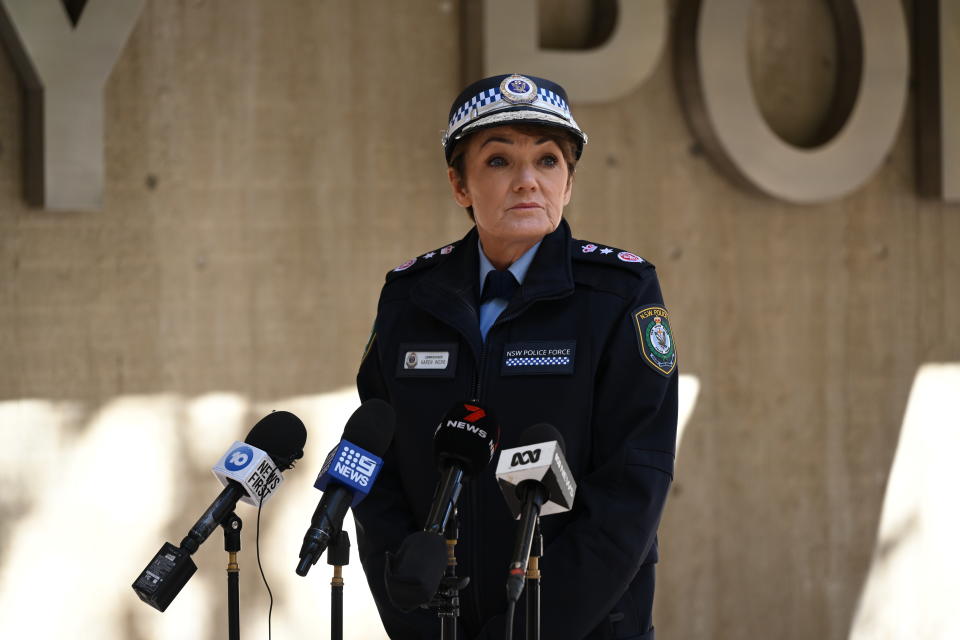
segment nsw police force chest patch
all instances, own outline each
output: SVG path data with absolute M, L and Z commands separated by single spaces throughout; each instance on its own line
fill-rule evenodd
M 576 345 L 575 339 L 564 341 L 532 341 L 505 344 L 501 366 L 501 375 L 562 374 L 573 374 Z
M 669 322 L 669 314 L 663 306 L 651 305 L 635 310 L 632 314 L 641 353 L 646 363 L 659 373 L 668 377 L 676 367 L 677 358 L 675 344 Z

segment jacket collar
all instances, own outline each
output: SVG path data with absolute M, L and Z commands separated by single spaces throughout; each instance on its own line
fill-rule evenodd
M 411 291 L 412 300 L 419 306 L 442 321 L 458 329 L 479 353 L 480 337 L 477 313 L 479 296 L 478 285 L 479 253 L 477 227 L 473 227 L 459 243 L 453 255 L 424 275 Z M 562 218 L 557 229 L 545 236 L 516 295 L 502 315 L 503 319 L 517 315 L 536 300 L 559 298 L 571 294 L 574 289 L 571 261 L 571 233 L 566 221 Z
M 573 293 L 574 287 L 571 260 L 571 232 L 566 220 L 562 219 L 557 229 L 545 236 L 532 262 L 518 293 L 506 311 L 510 311 L 515 307 L 520 307 L 542 298 L 557 298 Z

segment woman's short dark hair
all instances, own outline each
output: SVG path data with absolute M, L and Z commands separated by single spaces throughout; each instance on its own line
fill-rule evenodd
M 512 123 L 507 126 L 523 134 L 533 137 L 546 138 L 554 142 L 560 149 L 568 169 L 568 181 L 572 179 L 576 165 L 576 158 L 577 142 L 572 135 L 559 128 L 546 125 L 519 123 Z M 463 186 L 466 186 L 465 159 L 467 142 L 473 134 L 472 133 L 458 141 L 451 154 L 449 165 L 454 171 Z M 471 220 L 475 220 L 472 206 L 466 208 Z

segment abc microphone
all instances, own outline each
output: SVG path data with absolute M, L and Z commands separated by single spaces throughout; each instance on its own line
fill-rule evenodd
M 312 517 L 310 526 L 305 535 L 299 556 L 300 561 L 295 572 L 301 576 L 306 576 L 311 566 L 315 564 L 327 548 L 332 538 L 339 533 L 348 508 L 357 504 L 368 494 L 383 464 L 382 457 L 386 452 L 392 440 L 395 428 L 395 412 L 389 404 L 379 399 L 371 399 L 360 405 L 347 421 L 341 441 L 329 453 L 319 474 L 314 486 L 324 493 Z
M 388 595 L 395 606 L 404 611 L 409 611 L 428 603 L 437 591 L 447 564 L 447 548 L 443 535 L 460 493 L 464 479 L 478 475 L 490 462 L 498 446 L 500 430 L 493 416 L 484 409 L 472 403 L 458 402 L 444 416 L 434 434 L 434 457 L 441 474 L 423 530 L 409 535 L 403 542 L 395 555 L 388 552 L 385 568 L 385 578 Z
M 520 437 L 521 445 L 501 452 L 496 472 L 496 477 L 513 516 L 520 521 L 512 557 L 508 572 L 507 589 L 508 602 L 516 603 L 522 591 L 536 523 L 540 516 L 567 511 L 572 507 L 576 488 L 563 454 L 564 446 L 561 434 L 550 424 L 540 423 L 525 430 Z
M 295 461 L 302 457 L 306 438 L 306 429 L 298 417 L 286 411 L 275 411 L 262 418 L 249 432 L 244 442 L 235 442 L 213 468 L 213 474 L 226 486 L 183 539 L 178 548 L 167 541 L 131 586 L 143 601 L 162 612 L 166 609 L 196 570 L 196 566 L 190 557 L 234 509 L 239 500 L 257 506 L 271 497 L 283 479 L 280 472 L 292 467 Z

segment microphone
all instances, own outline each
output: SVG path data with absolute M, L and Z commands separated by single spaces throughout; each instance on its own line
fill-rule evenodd
M 507 590 L 508 603 L 516 603 L 522 590 L 536 524 L 540 516 L 567 511 L 572 507 L 577 485 L 573 480 L 564 457 L 564 443 L 561 434 L 552 425 L 541 423 L 524 430 L 520 437 L 520 446 L 502 451 L 498 463 L 496 477 L 513 517 L 520 520 L 511 561 L 508 571 Z
M 258 507 L 271 496 L 282 481 L 281 471 L 291 468 L 302 456 L 306 438 L 306 429 L 298 417 L 286 411 L 275 411 L 262 418 L 249 432 L 244 442 L 235 442 L 213 468 L 213 474 L 226 486 L 185 536 L 178 547 L 167 541 L 131 586 L 140 599 L 162 612 L 166 609 L 197 569 L 190 557 L 230 513 L 241 500 Z
M 447 563 L 447 550 L 443 535 L 457 501 L 465 479 L 479 474 L 490 462 L 498 446 L 500 430 L 494 417 L 483 408 L 471 403 L 457 402 L 444 416 L 434 433 L 434 457 L 441 474 L 423 530 L 412 534 L 404 540 L 395 556 L 388 552 L 385 568 L 385 580 L 389 597 L 395 606 L 404 611 L 409 611 L 429 602 L 437 591 Z
M 383 464 L 382 458 L 392 441 L 395 428 L 395 412 L 389 404 L 379 399 L 370 399 L 359 406 L 347 421 L 341 440 L 329 453 L 319 474 L 314 486 L 324 493 L 312 517 L 310 526 L 305 534 L 299 556 L 300 561 L 295 572 L 301 576 L 306 576 L 311 566 L 315 564 L 326 549 L 331 539 L 339 533 L 348 508 L 357 504 L 368 494 Z
M 463 402 L 455 404 L 438 425 L 434 435 L 434 458 L 441 472 L 441 481 L 438 483 L 423 531 L 442 535 L 459 496 L 464 478 L 478 475 L 491 461 L 499 443 L 500 430 L 493 416 L 479 406 Z

